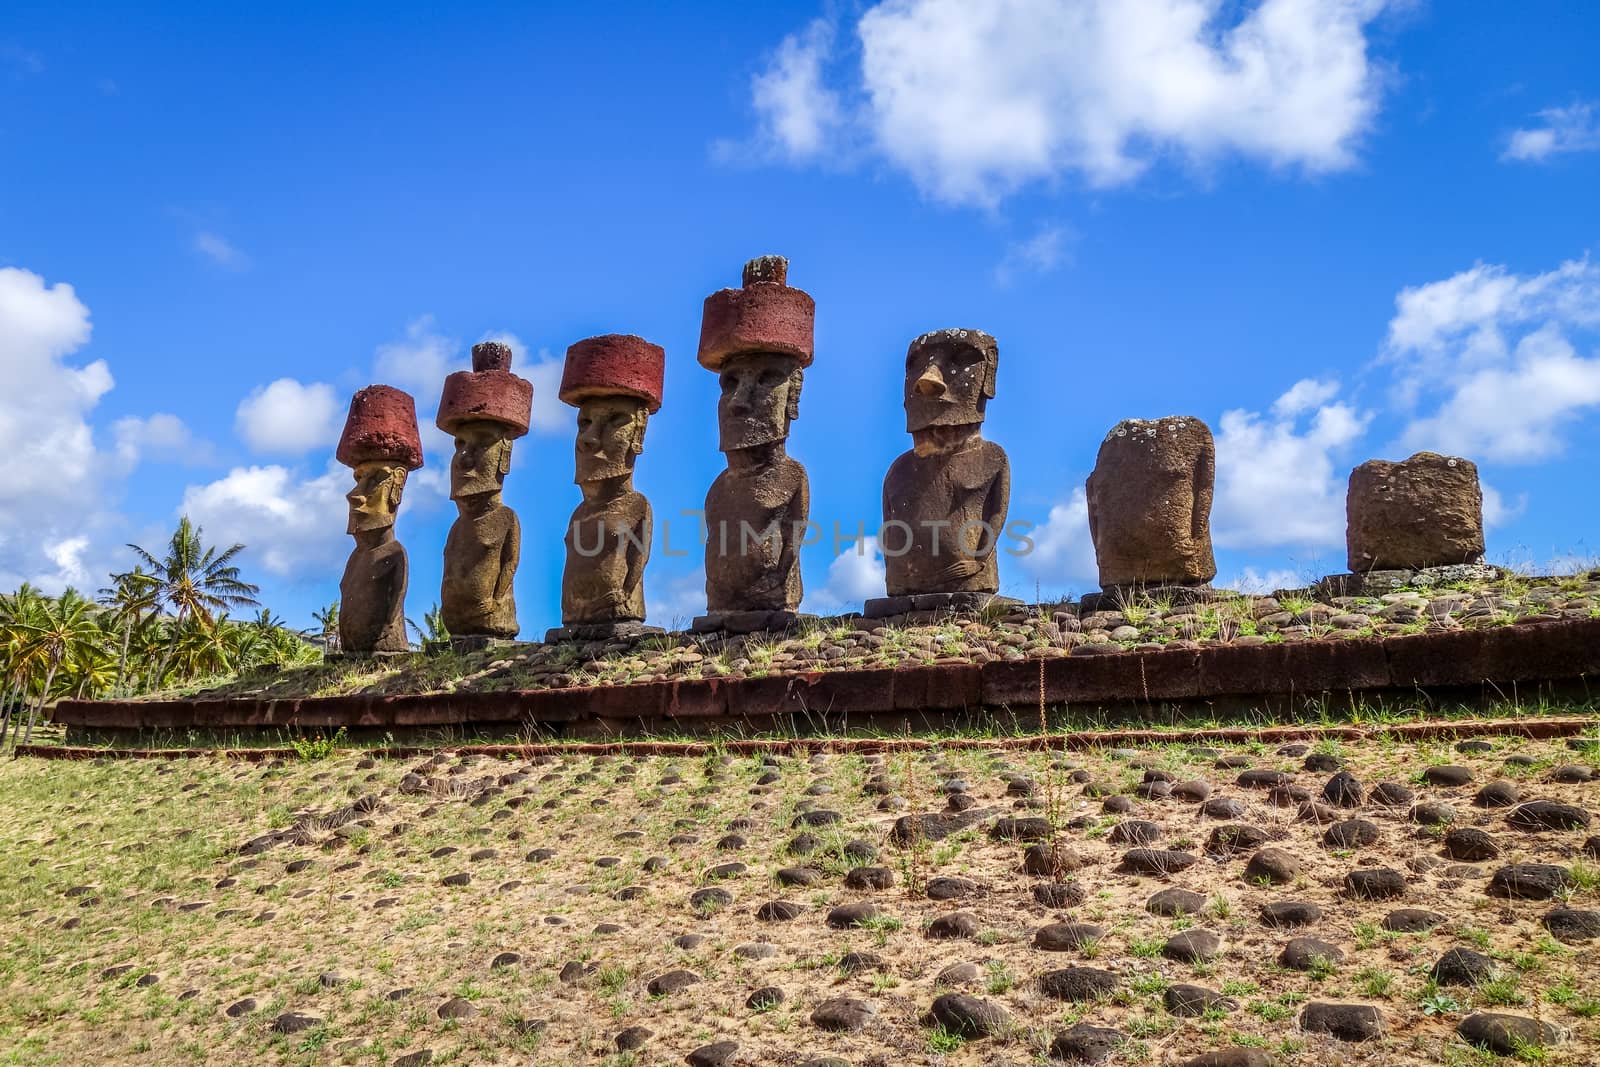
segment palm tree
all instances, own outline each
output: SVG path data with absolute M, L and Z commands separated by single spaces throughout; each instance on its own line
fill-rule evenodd
M 4 743 L 8 729 L 25 701 L 33 679 L 34 657 L 28 647 L 24 626 L 37 619 L 44 599 L 36 589 L 26 582 L 12 595 L 0 595 L 0 652 L 4 657 L 5 668 L 0 680 L 0 744 Z
M 153 616 L 159 607 L 160 595 L 156 579 L 137 564 L 132 571 L 111 575 L 114 585 L 99 591 L 99 602 L 113 610 L 115 624 L 122 633 L 113 692 L 123 696 L 129 652 L 133 631 L 143 626 L 148 616 Z
M 313 619 L 320 625 L 324 646 L 327 651 L 336 651 L 338 647 L 338 637 L 340 602 L 336 599 L 329 604 L 325 609 L 313 612 Z
M 251 622 L 258 631 L 267 632 L 285 627 L 287 622 L 281 617 L 276 615 L 268 608 L 262 608 Z
M 170 641 L 153 679 L 159 685 L 177 648 L 185 619 L 191 619 L 208 628 L 212 625 L 213 614 L 234 607 L 259 607 L 255 597 L 260 587 L 241 580 L 233 560 L 245 547 L 237 542 L 221 553 L 201 542 L 202 528 L 193 525 L 186 515 L 181 518 L 163 557 L 159 558 L 140 546 L 128 545 L 152 572 L 152 578 L 159 590 L 158 598 L 174 615 Z
M 30 743 L 33 726 L 49 699 L 59 670 L 64 661 L 81 658 L 100 644 L 101 632 L 91 610 L 92 604 L 69 587 L 58 599 L 44 600 L 38 616 L 22 625 L 25 653 L 34 661 L 44 666 L 45 675 L 39 695 L 30 712 L 23 743 Z

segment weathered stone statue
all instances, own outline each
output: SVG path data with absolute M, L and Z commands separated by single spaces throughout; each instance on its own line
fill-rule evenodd
M 1485 550 L 1482 514 L 1483 499 L 1476 464 L 1462 458 L 1422 451 L 1401 462 L 1371 460 L 1352 470 L 1347 495 L 1347 552 L 1350 571 L 1356 573 L 1481 563 Z
M 642 575 L 650 553 L 652 518 L 648 500 L 633 488 L 632 471 L 642 449 L 649 414 L 660 409 L 665 358 L 663 349 L 634 335 L 606 335 L 582 340 L 567 349 L 559 399 L 578 408 L 578 432 L 575 447 L 576 477 L 584 498 L 570 518 L 565 540 L 566 560 L 562 585 L 562 627 L 550 631 L 545 640 L 591 639 L 647 633 Z
M 532 401 L 532 384 L 511 372 L 512 353 L 508 345 L 487 341 L 472 348 L 473 369 L 447 376 L 436 420 L 438 427 L 456 438 L 451 467 L 451 494 L 459 513 L 446 538 L 441 598 L 443 620 L 457 646 L 469 647 L 516 637 L 518 629 L 512 583 L 520 556 L 520 527 L 516 513 L 501 501 L 502 482 L 510 469 L 513 440 L 527 433 Z
M 395 538 L 394 527 L 408 473 L 424 465 L 412 396 L 388 385 L 373 385 L 354 393 L 336 455 L 339 461 L 353 469 L 355 484 L 346 497 L 349 505 L 348 531 L 357 543 L 349 558 L 340 583 L 339 642 L 344 654 L 362 656 L 407 653 L 410 648 L 405 628 L 404 603 L 408 579 L 408 562 L 404 548 Z
M 885 557 L 887 597 L 867 601 L 865 614 L 872 617 L 899 615 L 911 610 L 976 609 L 994 600 L 999 585 L 996 550 L 1006 522 L 1009 494 L 1009 462 L 1002 447 L 981 437 L 987 401 L 994 396 L 999 351 L 995 338 L 979 330 L 950 329 L 930 332 L 913 341 L 907 353 L 904 406 L 914 448 L 894 460 L 883 483 L 883 524 L 879 545 Z
M 1205 587 L 1216 575 L 1209 525 L 1215 475 L 1215 447 L 1210 429 L 1198 418 L 1176 416 L 1153 420 L 1128 419 L 1116 424 L 1101 444 L 1094 469 L 1086 482 L 1089 529 L 1096 553 L 1101 587 L 1108 593 L 1168 587 Z
M 799 549 L 809 515 L 809 484 L 805 468 L 785 452 L 791 421 L 798 417 L 804 369 L 813 361 L 814 300 L 805 292 L 786 285 L 787 261 L 779 256 L 764 256 L 745 264 L 742 289 L 723 289 L 705 298 L 698 358 L 701 365 L 719 374 L 721 395 L 718 406 L 720 448 L 727 456 L 727 469 L 715 479 L 705 499 L 707 615 L 695 620 L 695 630 L 744 632 L 785 627 L 795 621 L 802 596 Z

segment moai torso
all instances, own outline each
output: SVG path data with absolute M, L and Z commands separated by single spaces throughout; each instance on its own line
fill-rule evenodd
M 454 635 L 483 635 L 510 638 L 518 633 L 513 587 L 520 541 L 520 524 L 514 511 L 501 503 L 477 514 L 464 509 L 449 531 L 444 554 L 444 570 L 441 588 L 441 611 L 446 628 Z
M 1136 586 L 1195 585 L 1209 582 L 1216 574 L 1209 525 L 1213 493 L 1215 454 L 1212 434 L 1200 419 L 1175 416 L 1154 420 L 1128 419 L 1116 425 L 1100 445 L 1095 467 L 1086 482 L 1087 513 L 1102 589 Z
M 708 535 L 705 557 L 708 611 L 795 610 L 803 597 L 797 548 L 809 510 L 809 484 L 804 466 L 786 455 L 773 464 L 725 469 L 713 483 L 704 502 Z
M 1009 464 L 1005 452 L 997 443 L 975 438 L 955 452 L 921 455 L 909 450 L 894 461 L 885 478 L 883 494 L 884 527 L 879 546 L 885 557 L 887 591 L 891 596 L 938 592 L 997 592 L 999 585 L 995 545 L 1005 520 L 1009 494 Z
M 642 577 L 649 553 L 651 530 L 651 509 L 645 497 L 634 490 L 606 500 L 583 500 L 571 516 L 565 541 L 566 557 L 562 587 L 562 618 L 565 626 L 643 620 L 645 613 Z
M 355 653 L 380 652 L 406 653 L 410 648 L 405 627 L 404 606 L 408 577 L 408 561 L 402 545 L 397 540 L 373 547 L 358 546 L 350 555 L 340 583 L 339 637 L 342 650 Z

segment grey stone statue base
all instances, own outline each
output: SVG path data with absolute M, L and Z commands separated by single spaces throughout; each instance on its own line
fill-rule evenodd
M 621 621 L 609 623 L 583 624 L 551 628 L 546 632 L 545 643 L 604 641 L 634 638 L 665 633 L 664 628 L 647 625 L 638 621 Z
M 966 614 L 977 613 L 990 608 L 1008 609 L 1023 605 L 1021 600 L 984 592 L 957 592 L 916 594 L 867 599 L 863 613 L 866 618 L 889 618 L 915 612 L 946 612 Z
M 1232 590 L 1218 590 L 1208 583 L 1200 584 L 1158 584 L 1131 586 L 1116 586 L 1104 589 L 1098 593 L 1086 593 L 1079 600 L 1080 612 L 1085 614 L 1102 610 L 1119 610 L 1129 603 L 1157 602 L 1178 605 L 1190 605 L 1236 596 Z
M 739 612 L 713 613 L 694 618 L 690 631 L 697 634 L 725 633 L 734 634 L 786 631 L 794 628 L 803 622 L 815 621 L 818 616 L 785 610 L 753 610 Z
M 1328 596 L 1381 596 L 1402 588 L 1427 589 L 1462 581 L 1478 582 L 1495 580 L 1505 574 L 1501 568 L 1480 562 L 1474 563 L 1442 565 L 1417 569 L 1394 569 L 1330 575 L 1320 579 L 1314 588 L 1317 593 Z
M 324 653 L 324 661 L 329 663 L 340 662 L 348 663 L 369 662 L 376 662 L 380 663 L 403 659 L 416 654 L 409 650 L 404 652 L 394 651 L 350 652 L 342 651 L 330 653 Z
M 452 635 L 448 641 L 449 650 L 458 654 L 466 654 L 493 648 L 507 647 L 527 643 L 488 635 Z

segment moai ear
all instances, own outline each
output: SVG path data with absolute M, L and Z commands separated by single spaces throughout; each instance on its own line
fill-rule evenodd
M 648 410 L 641 405 L 634 417 L 635 430 L 631 437 L 630 452 L 636 456 L 642 453 L 644 441 L 648 420 Z
M 397 511 L 401 503 L 408 472 L 405 467 L 397 467 L 392 469 L 390 478 L 388 480 L 388 492 L 391 511 Z
M 511 468 L 512 442 L 508 440 L 498 442 L 497 473 L 502 477 L 508 474 Z
M 799 416 L 799 404 L 803 383 L 803 369 L 797 367 L 789 377 L 786 404 L 785 418 L 789 421 L 796 420 Z
M 983 388 L 983 397 L 988 398 L 994 398 L 996 394 L 997 357 L 990 357 L 985 359 L 985 366 Z

